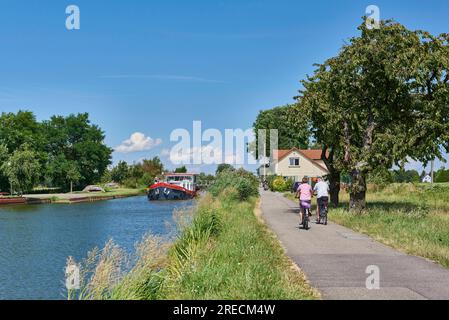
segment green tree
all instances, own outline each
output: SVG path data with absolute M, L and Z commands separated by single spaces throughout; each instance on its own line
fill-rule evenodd
M 397 170 L 394 170 L 392 174 L 393 178 L 393 181 L 397 183 L 416 183 L 420 182 L 420 178 L 419 173 L 415 170 L 410 170 L 401 169 Z
M 104 144 L 105 134 L 97 125 L 91 124 L 88 113 L 82 113 L 84 114 L 70 115 L 68 117 L 54 116 L 48 121 L 44 121 L 43 126 L 46 140 L 45 149 L 47 153 L 57 159 L 62 155 L 68 161 L 73 161 L 77 163 L 77 168 L 81 177 L 78 184 L 82 186 L 96 183 L 100 181 L 108 166 L 111 162 L 111 158 L 112 150 Z
M 164 168 L 163 164 L 160 158 L 156 156 L 155 158 L 143 160 L 142 166 L 142 170 L 146 173 L 153 177 L 153 178 L 159 176 L 163 173 L 164 169 Z
M 306 122 L 310 129 L 311 134 L 315 141 L 315 144 L 322 150 L 321 157 L 329 172 L 328 176 L 330 191 L 330 201 L 336 208 L 339 204 L 339 196 L 341 185 L 340 185 L 343 168 L 341 164 L 342 157 L 341 138 L 342 133 L 339 114 L 334 111 L 332 103 L 328 96 L 328 87 L 330 74 L 323 65 L 319 67 L 314 76 L 302 82 L 304 89 L 300 91 L 300 96 L 296 97 L 298 102 L 294 107 L 290 109 L 292 121 L 302 123 Z
M 304 148 L 305 149 L 309 147 L 309 140 L 310 134 L 307 119 L 300 114 L 293 115 L 291 111 L 293 105 L 284 106 L 262 111 L 258 114 L 257 118 L 253 125 L 253 128 L 256 139 L 256 141 L 251 149 L 252 153 L 257 157 L 258 157 L 256 145 L 257 146 L 259 142 L 259 130 L 266 130 L 266 137 L 267 156 L 272 150 L 270 140 L 269 130 L 273 129 L 278 130 L 278 149 Z M 298 121 L 299 117 L 303 119 L 303 121 Z
M 201 172 L 198 176 L 197 181 L 199 186 L 203 188 L 206 187 L 207 187 L 213 183 L 215 179 L 215 177 L 214 176 L 209 174 L 209 175 L 203 172 Z
M 219 164 L 216 170 L 216 175 L 220 175 L 219 174 L 225 171 L 234 171 L 235 169 L 232 165 L 225 163 L 221 164 Z
M 82 178 L 76 165 L 74 162 L 69 162 L 69 164 L 66 173 L 66 178 L 70 183 L 70 193 L 73 193 L 73 185 L 78 183 L 80 180 Z
M 143 185 L 142 180 L 145 174 L 145 172 L 141 163 L 137 163 L 130 166 L 129 171 L 129 176 L 124 182 L 124 183 L 127 187 L 134 188 L 138 188 L 138 187 Z
M 40 174 L 41 167 L 37 156 L 35 152 L 29 149 L 28 145 L 24 144 L 19 150 L 14 151 L 7 161 L 2 164 L 2 170 L 12 185 L 14 190 L 22 193 L 31 191 L 40 178 Z
M 315 104 L 322 102 L 323 119 L 330 134 L 323 134 L 322 144 L 333 148 L 335 157 L 334 162 L 336 168 L 349 174 L 351 178 L 350 193 L 350 209 L 360 213 L 366 206 L 366 177 L 380 167 L 389 168 L 406 161 L 408 157 L 424 161 L 436 156 L 441 156 L 440 145 L 447 142 L 447 111 L 447 67 L 447 48 L 447 41 L 437 41 L 421 31 L 410 31 L 400 24 L 389 21 L 382 21 L 379 29 L 368 30 L 364 22 L 360 28 L 361 36 L 352 38 L 337 57 L 328 60 L 318 68 L 313 77 L 308 80 L 319 94 Z M 430 85 L 431 90 L 425 88 L 425 84 Z
M 435 177 L 435 182 L 440 183 L 445 183 L 449 182 L 449 170 L 446 170 L 443 166 L 441 169 L 436 172 Z
M 0 140 L 7 147 L 9 152 L 11 153 L 19 149 L 22 145 L 27 144 L 30 149 L 37 151 L 42 151 L 45 144 L 45 140 L 41 124 L 36 119 L 34 114 L 29 111 L 20 111 L 15 114 L 13 113 L 2 113 L 0 117 Z
M 47 166 L 47 180 L 50 181 L 51 185 L 55 187 L 61 187 L 64 191 L 69 190 L 73 193 L 73 185 L 78 183 L 82 177 L 77 166 L 77 162 L 73 161 L 67 160 L 63 154 L 60 154 L 54 158 L 50 158 L 50 160 Z
M 186 167 L 187 166 L 183 166 L 183 167 L 176 168 L 174 172 L 177 173 L 187 173 L 188 171 Z
M 128 179 L 130 174 L 130 170 L 128 164 L 124 161 L 120 161 L 111 171 L 111 178 L 114 182 L 122 184 L 126 179 Z

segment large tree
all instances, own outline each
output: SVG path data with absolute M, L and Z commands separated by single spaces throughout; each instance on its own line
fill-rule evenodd
M 65 159 L 67 158 L 62 154 L 57 155 L 54 159 L 53 156 L 47 166 L 47 180 L 51 181 L 51 185 L 52 184 L 59 187 L 63 190 L 66 191 L 70 190 L 72 193 L 73 189 L 73 185 L 76 185 L 80 180 L 82 178 L 78 167 L 77 162 Z
M 26 144 L 19 149 L 13 152 L 11 156 L 1 165 L 1 170 L 9 180 L 14 190 L 20 193 L 24 193 L 32 190 L 35 185 L 39 180 L 41 167 L 37 156 L 35 152 L 29 149 L 28 145 Z
M 443 35 L 435 39 L 426 33 L 418 31 L 410 31 L 400 24 L 389 21 L 383 21 L 379 29 L 368 30 L 364 23 L 360 28 L 361 36 L 352 38 L 337 57 L 328 60 L 317 68 L 315 73 L 305 84 L 301 96 L 306 109 L 319 108 L 313 115 L 312 123 L 315 127 L 315 134 L 325 147 L 331 147 L 334 152 L 334 164 L 336 168 L 349 174 L 351 178 L 350 199 L 350 208 L 358 212 L 362 211 L 366 205 L 366 176 L 379 168 L 390 168 L 394 165 L 407 161 L 408 157 L 425 161 L 441 155 L 440 147 L 443 143 L 447 148 L 448 109 L 447 36 Z
M 97 183 L 103 175 L 111 161 L 111 156 L 112 150 L 104 144 L 105 135 L 103 131 L 96 125 L 91 124 L 88 113 L 74 115 L 69 115 L 68 117 L 54 116 L 50 120 L 43 123 L 46 140 L 46 152 L 55 159 L 62 159 L 71 163 L 76 163 L 76 168 L 80 175 L 78 184 L 81 186 Z M 59 179 L 56 178 L 54 182 L 60 184 Z M 49 163 L 51 167 L 52 158 Z
M 35 115 L 29 111 L 20 111 L 16 113 L 2 113 L 0 117 L 0 141 L 7 147 L 9 152 L 11 153 L 19 149 L 22 145 L 26 143 L 30 149 L 37 151 L 42 151 L 46 141 L 42 129 L 42 125 L 36 119 Z
M 143 171 L 150 176 L 154 178 L 159 176 L 163 173 L 164 169 L 163 163 L 162 162 L 158 156 L 155 157 L 151 159 L 147 159 L 143 160 L 142 167 Z
M 296 97 L 299 102 L 290 109 L 290 119 L 299 123 L 305 123 L 310 129 L 311 135 L 314 139 L 316 144 L 322 149 L 321 158 L 324 162 L 329 172 L 328 177 L 330 188 L 330 198 L 331 202 L 335 207 L 339 205 L 339 200 L 341 173 L 343 169 L 339 162 L 342 156 L 340 145 L 341 128 L 338 115 L 332 112 L 333 108 L 326 95 L 326 86 L 329 80 L 327 77 L 329 76 L 324 67 L 320 67 L 314 77 L 309 77 L 308 81 L 302 81 L 304 89 L 300 91 L 300 96 Z
M 120 161 L 111 171 L 111 178 L 114 182 L 119 183 L 123 183 L 129 176 L 130 169 L 128 165 L 125 161 Z
M 256 147 L 259 143 L 259 130 L 266 130 L 266 139 L 267 153 L 271 153 L 272 149 L 270 143 L 270 139 L 269 130 L 273 129 L 278 130 L 278 149 L 306 148 L 308 149 L 310 133 L 306 117 L 302 118 L 298 114 L 294 119 L 295 121 L 292 121 L 292 115 L 290 111 L 292 109 L 292 105 L 288 105 L 284 106 L 278 107 L 272 109 L 261 111 L 253 125 L 253 129 L 255 134 L 256 140 L 254 144 L 251 148 L 251 152 L 258 158 L 258 151 Z M 297 121 L 295 120 L 302 119 L 302 121 Z

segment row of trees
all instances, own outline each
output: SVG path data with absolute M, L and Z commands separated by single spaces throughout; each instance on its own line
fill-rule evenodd
M 277 128 L 297 128 L 299 124 L 307 128 L 309 135 L 322 149 L 322 158 L 330 172 L 331 196 L 333 204 L 338 204 L 338 193 L 342 174 L 350 176 L 350 209 L 359 212 L 366 208 L 367 177 L 378 170 L 391 168 L 395 165 L 401 166 L 410 159 L 426 163 L 435 158 L 443 159 L 442 150 L 449 151 L 449 35 L 445 34 L 434 36 L 424 31 L 412 31 L 400 24 L 393 21 L 382 21 L 379 29 L 368 29 L 364 22 L 359 28 L 360 36 L 351 38 L 338 55 L 316 66 L 316 71 L 302 82 L 303 88 L 298 92 L 297 103 L 287 109 L 286 122 Z M 296 147 L 304 141 L 299 139 Z M 285 138 L 280 134 L 281 141 Z
M 128 165 L 125 161 L 121 161 L 114 167 L 111 170 L 107 171 L 103 178 L 104 182 L 113 181 L 131 188 L 135 188 L 143 186 L 147 186 L 153 182 L 157 178 L 161 176 L 164 171 L 164 166 L 162 162 L 159 157 L 155 157 L 151 159 L 146 159 L 141 162 L 132 165 Z
M 144 160 L 141 162 L 130 165 L 123 161 L 121 161 L 114 167 L 106 172 L 103 178 L 104 182 L 112 181 L 131 188 L 145 187 L 154 182 L 156 178 L 161 178 L 164 173 L 168 172 L 164 167 L 163 163 L 159 157 L 153 157 L 155 158 Z M 204 173 L 200 173 L 198 176 L 198 186 L 207 187 L 214 181 L 215 177 L 212 175 L 208 175 Z M 174 169 L 173 173 L 187 173 L 188 169 L 184 166 Z
M 91 124 L 87 113 L 64 117 L 60 116 L 54 116 L 49 120 L 39 122 L 33 113 L 28 111 L 20 111 L 16 113 L 2 113 L 0 117 L 0 190 L 4 191 L 12 189 L 21 193 L 30 191 L 38 184 L 50 187 L 58 187 L 67 191 L 72 185 L 81 186 L 92 184 L 100 180 L 111 161 L 112 150 L 104 144 L 104 133 L 97 125 Z
M 449 170 L 448 170 L 443 167 L 444 168 L 439 169 L 435 174 L 435 182 L 440 183 L 448 183 L 449 181 Z

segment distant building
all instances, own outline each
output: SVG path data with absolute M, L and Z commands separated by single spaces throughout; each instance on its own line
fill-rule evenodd
M 423 179 L 422 182 L 425 183 L 432 183 L 432 179 L 430 175 L 426 175 Z
M 291 179 L 295 181 L 300 181 L 304 177 L 314 178 L 327 175 L 329 173 L 324 162 L 321 158 L 322 150 L 303 150 L 296 148 L 289 150 L 274 150 L 269 162 L 269 163 L 264 170 L 263 165 L 259 170 L 259 175 L 262 176 L 276 175 L 284 177 L 286 179 Z

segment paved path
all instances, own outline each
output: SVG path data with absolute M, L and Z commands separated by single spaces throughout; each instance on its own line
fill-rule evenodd
M 312 224 L 310 230 L 306 231 L 298 228 L 299 223 L 298 204 L 287 199 L 281 194 L 261 191 L 262 199 L 261 207 L 265 221 L 276 234 L 286 249 L 288 256 L 294 260 L 305 273 L 313 286 L 321 291 L 323 298 L 332 300 L 347 299 L 361 299 L 365 300 L 378 299 L 449 299 L 449 270 L 427 260 L 402 253 L 344 227 L 331 223 L 327 226 Z M 380 290 L 366 290 L 366 281 L 369 276 L 366 272 L 368 266 L 377 266 L 380 271 Z

